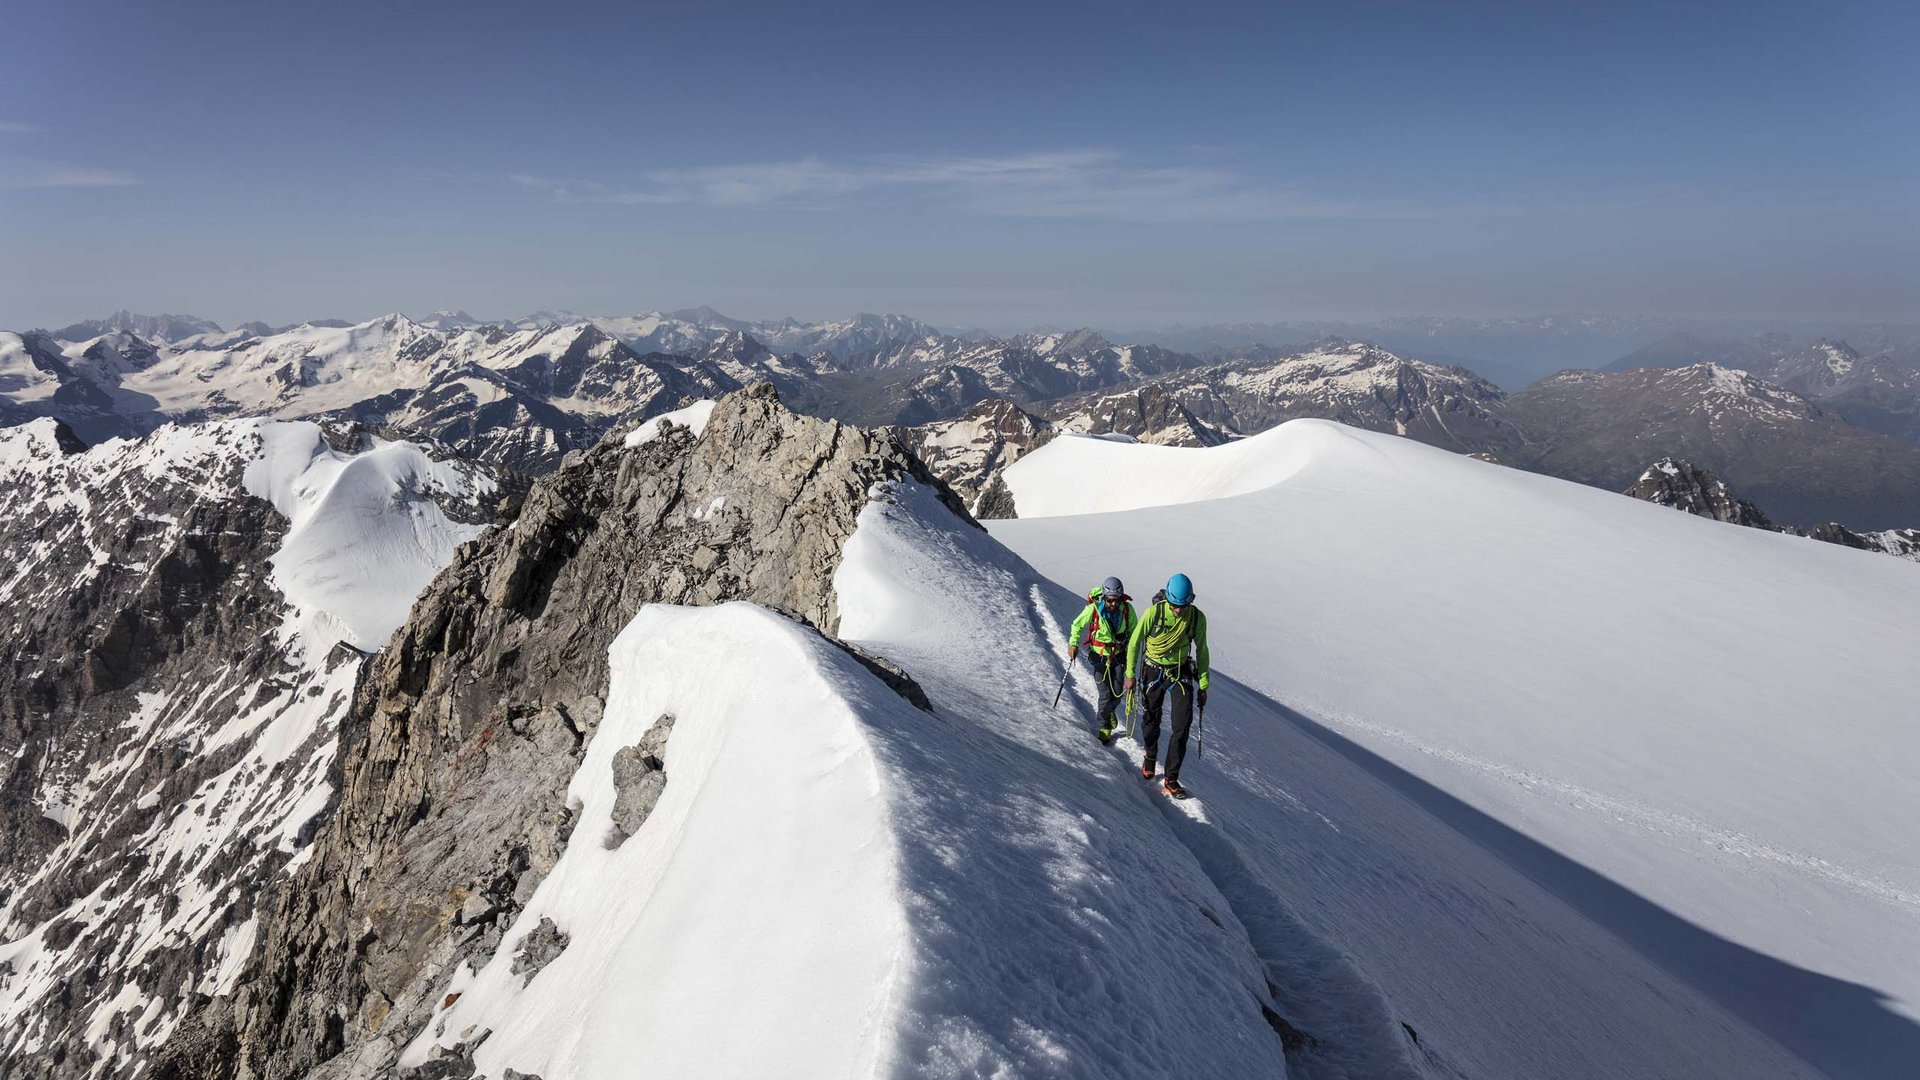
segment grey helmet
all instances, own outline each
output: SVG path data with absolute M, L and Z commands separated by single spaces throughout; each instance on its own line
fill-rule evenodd
M 1103 581 L 1101 588 L 1103 596 L 1117 598 L 1125 594 L 1124 586 L 1119 578 L 1110 576 Z

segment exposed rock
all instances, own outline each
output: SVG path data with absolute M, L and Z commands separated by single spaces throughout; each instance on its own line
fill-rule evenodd
M 981 520 L 1003 520 L 1017 518 L 1017 507 L 1013 496 L 1002 475 L 996 474 L 982 491 L 976 501 L 974 510 L 975 516 Z
M 379 1059 L 420 1031 L 441 998 L 454 964 L 487 957 L 572 836 L 564 791 L 605 704 L 608 645 L 646 602 L 701 604 L 744 598 L 801 617 L 830 633 L 838 623 L 831 577 L 874 486 L 908 477 L 938 488 L 957 515 L 966 511 L 904 446 L 887 434 L 789 414 L 766 385 L 721 398 L 700 438 L 680 427 L 631 449 L 616 437 L 571 454 L 532 486 L 514 528 L 493 530 L 465 548 L 414 605 L 412 617 L 373 664 L 341 733 L 337 811 L 315 835 L 310 860 L 261 900 L 259 946 L 237 992 L 211 1004 L 206 1024 L 237 1033 L 232 1072 L 266 1080 L 298 1076 L 343 1053 L 356 1063 Z
M 1697 467 L 1690 462 L 1669 457 L 1660 460 L 1650 467 L 1624 493 L 1632 497 L 1724 522 L 1766 529 L 1775 528 L 1767 515 L 1752 503 L 1735 496 L 1729 486 L 1711 471 Z
M 549 918 L 543 917 L 535 928 L 523 937 L 514 955 L 510 973 L 524 976 L 522 986 L 530 984 L 534 977 L 565 950 L 570 942 L 570 936 L 564 932 Z
M 907 701 L 923 711 L 932 712 L 932 704 L 922 688 L 900 665 L 886 658 L 871 652 L 855 644 L 837 639 L 829 639 Z
M 653 724 L 638 743 L 616 752 L 612 764 L 616 801 L 612 811 L 613 829 L 605 842 L 608 849 L 616 848 L 638 831 L 657 803 L 667 783 L 664 761 L 665 748 L 675 720 L 671 715 L 664 715 Z

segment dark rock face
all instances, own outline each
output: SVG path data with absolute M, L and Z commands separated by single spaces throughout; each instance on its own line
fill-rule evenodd
M 995 474 L 977 498 L 974 507 L 975 516 L 981 520 L 1006 520 L 1018 517 L 1016 504 L 1010 489 L 1001 475 Z
M 260 426 L 247 422 L 162 429 L 145 440 L 83 450 L 65 427 L 42 418 L 0 435 L 0 593 L 6 614 L 0 629 L 0 942 L 34 945 L 0 984 L 0 1072 L 10 1077 L 66 1077 L 130 1071 L 187 1016 L 229 989 L 252 944 L 259 888 L 299 858 L 319 827 L 335 733 L 364 661 L 352 648 L 309 656 L 284 638 L 286 607 L 269 563 L 289 529 L 271 503 L 247 493 L 242 474 L 263 447 Z M 194 1076 L 231 1054 L 232 1040 L 185 1038 L 168 1061 L 150 1060 L 155 1075 Z M 395 495 L 436 499 L 457 515 L 474 511 L 448 493 L 410 489 Z M 325 432 L 326 443 L 359 444 L 365 433 Z
M 430 1015 L 445 975 L 463 958 L 488 955 L 572 836 L 564 790 L 605 705 L 608 645 L 644 604 L 748 599 L 797 615 L 830 632 L 837 623 L 831 578 L 873 485 L 908 477 L 939 486 L 918 461 L 891 436 L 788 413 L 764 385 L 720 400 L 701 438 L 676 427 L 633 449 L 615 437 L 573 455 L 533 486 L 513 529 L 495 529 L 467 547 L 416 602 L 411 619 L 371 667 L 342 732 L 337 807 L 313 839 L 311 860 L 262 899 L 258 949 L 235 995 L 217 1001 L 182 1038 L 231 1042 L 239 1048 L 224 1075 L 293 1078 L 326 1063 L 325 1076 L 378 1076 Z
M 1723 522 L 1766 529 L 1775 527 L 1763 511 L 1753 504 L 1734 495 L 1728 485 L 1712 472 L 1674 458 L 1663 458 L 1644 472 L 1636 482 L 1624 492 L 1629 496 Z

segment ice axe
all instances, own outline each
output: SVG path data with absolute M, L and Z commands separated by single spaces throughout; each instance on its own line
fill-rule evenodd
M 1052 707 L 1057 709 L 1058 704 L 1071 673 L 1072 666 L 1070 660 L 1063 670 L 1062 679 L 1054 697 Z

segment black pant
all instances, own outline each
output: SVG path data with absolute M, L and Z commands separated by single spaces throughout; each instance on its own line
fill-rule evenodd
M 1193 718 L 1195 686 L 1193 664 L 1188 660 L 1178 671 L 1164 670 L 1149 662 L 1142 665 L 1145 687 L 1142 697 L 1143 711 L 1141 738 L 1145 748 L 1145 761 L 1152 762 L 1157 755 L 1163 703 L 1170 698 L 1172 727 L 1169 739 L 1164 773 L 1167 779 L 1177 781 L 1185 755 Z
M 1098 683 L 1096 715 L 1101 728 L 1113 728 L 1115 721 L 1115 714 L 1124 685 L 1125 645 L 1121 644 L 1104 655 L 1088 646 L 1086 652 Z

